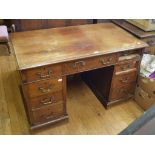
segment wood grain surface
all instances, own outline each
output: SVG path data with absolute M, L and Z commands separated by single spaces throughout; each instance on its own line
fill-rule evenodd
M 12 43 L 14 48 L 18 64 L 20 70 L 30 68 L 36 67 L 44 65 L 56 63 L 84 58 L 99 55 L 110 53 L 114 53 L 120 51 L 130 50 L 140 48 L 146 47 L 147 44 L 139 40 L 119 27 L 112 23 L 104 23 L 102 24 L 93 24 L 76 26 L 72 26 L 60 28 L 47 29 L 41 30 L 30 31 L 24 32 L 12 33 L 11 36 Z

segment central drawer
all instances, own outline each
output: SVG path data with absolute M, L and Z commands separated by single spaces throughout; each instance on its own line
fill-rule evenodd
M 99 60 L 98 57 L 94 57 L 96 58 L 91 58 L 79 60 L 75 61 L 67 62 L 63 64 L 63 74 L 72 74 L 88 70 L 95 68 L 98 68 L 99 66 L 99 62 L 98 64 Z
M 63 74 L 65 74 L 65 75 L 77 73 L 89 70 L 97 68 L 100 68 L 106 66 L 112 65 L 116 63 L 118 59 L 117 54 L 107 54 L 107 55 L 92 57 L 94 58 L 89 58 L 73 61 L 64 63 L 63 66 Z
M 62 90 L 63 89 L 62 82 L 63 79 L 61 78 L 56 78 L 54 79 L 50 79 L 36 82 L 28 84 L 25 84 L 23 85 L 24 93 L 26 93 L 26 95 L 30 98 L 36 97 L 51 93 Z

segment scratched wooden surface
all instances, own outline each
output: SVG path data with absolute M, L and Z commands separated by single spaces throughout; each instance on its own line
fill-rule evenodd
M 40 66 L 42 65 L 56 63 L 66 61 L 98 55 L 132 49 L 145 47 L 147 44 L 137 39 L 133 36 L 124 30 L 112 23 L 103 23 L 101 24 L 95 24 L 75 26 L 66 27 L 40 30 L 12 33 L 11 38 L 14 48 L 17 60 L 19 67 L 19 69 L 23 69 Z

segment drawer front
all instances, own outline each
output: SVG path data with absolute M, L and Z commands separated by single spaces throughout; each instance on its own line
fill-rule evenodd
M 110 101 L 117 100 L 121 99 L 126 98 L 133 95 L 135 90 L 136 83 L 132 83 L 132 84 L 125 85 L 121 87 L 116 87 L 118 88 L 111 89 L 111 91 L 109 99 Z
M 118 58 L 117 55 L 118 54 L 109 54 L 107 55 L 94 57 L 92 58 L 85 59 L 69 62 L 63 64 L 63 74 L 73 74 L 75 73 L 89 70 L 102 67 L 103 66 L 107 66 L 117 63 Z
M 107 54 L 109 55 L 100 56 L 99 59 L 99 65 L 100 67 L 105 66 L 107 66 L 117 63 L 118 59 L 118 58 L 117 54 Z
M 137 61 L 127 61 L 129 62 L 122 63 L 118 65 L 115 66 L 115 74 L 119 74 L 123 73 L 127 71 L 133 70 L 137 70 L 137 69 L 139 66 L 139 62 Z
M 129 61 L 140 61 L 142 57 L 142 51 L 139 52 L 131 54 L 127 55 L 129 54 L 125 55 L 125 53 L 123 56 L 123 53 L 119 53 L 119 55 L 118 59 L 119 63 L 121 63 Z
M 67 75 L 68 74 L 73 74 L 78 72 L 78 68 L 76 62 L 77 61 L 72 61 L 70 62 L 64 63 L 63 66 L 63 74 Z
M 64 110 L 64 105 L 62 104 L 57 104 L 59 105 L 54 105 L 42 108 L 38 110 L 32 112 L 33 122 L 33 123 L 37 123 L 46 122 L 52 120 L 53 120 L 61 116 L 65 113 Z
M 25 70 L 21 71 L 22 80 L 24 83 L 28 82 L 32 82 L 34 81 L 47 79 L 51 78 L 60 77 L 62 73 L 62 68 L 60 64 L 55 64 L 57 65 L 45 66 L 32 69 Z
M 112 88 L 114 88 L 122 86 L 125 84 L 128 84 L 132 82 L 135 82 L 137 78 L 137 73 L 135 70 L 134 72 L 130 72 L 126 74 L 122 74 L 114 76 L 112 82 Z
M 40 81 L 34 83 L 26 84 L 23 86 L 24 90 L 24 91 L 29 98 L 37 97 L 40 96 L 51 93 L 62 90 L 62 80 L 64 79 L 60 78 L 58 79 L 52 79 Z
M 94 57 L 96 58 L 91 58 L 79 60 L 70 62 L 64 63 L 63 68 L 63 73 L 66 74 L 73 74 L 75 73 L 84 71 L 89 70 L 94 68 L 98 68 L 99 67 L 99 63 L 97 62 L 99 62 L 98 57 Z
M 84 60 L 80 61 L 82 62 L 79 61 L 78 67 L 78 71 L 81 72 L 82 71 L 86 71 L 92 69 L 100 67 L 99 66 L 99 62 L 98 64 L 99 60 L 98 57 L 93 57 L 95 58 L 91 58 Z
M 45 106 L 58 104 L 58 103 L 63 101 L 63 96 L 62 92 L 63 93 L 62 91 L 58 91 L 58 92 L 51 93 L 46 95 L 41 96 L 30 99 L 29 104 L 32 110 L 34 110 L 38 108 L 44 107 Z

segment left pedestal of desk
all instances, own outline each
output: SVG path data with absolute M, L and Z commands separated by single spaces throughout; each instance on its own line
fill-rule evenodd
M 31 129 L 33 129 L 45 126 L 51 124 L 55 123 L 68 118 L 68 116 L 66 110 L 66 76 L 62 76 L 62 69 L 61 64 L 57 64 L 55 65 L 51 65 L 34 68 L 21 70 L 20 73 L 21 73 L 22 85 L 22 92 L 24 100 L 26 110 L 28 118 L 30 123 Z

